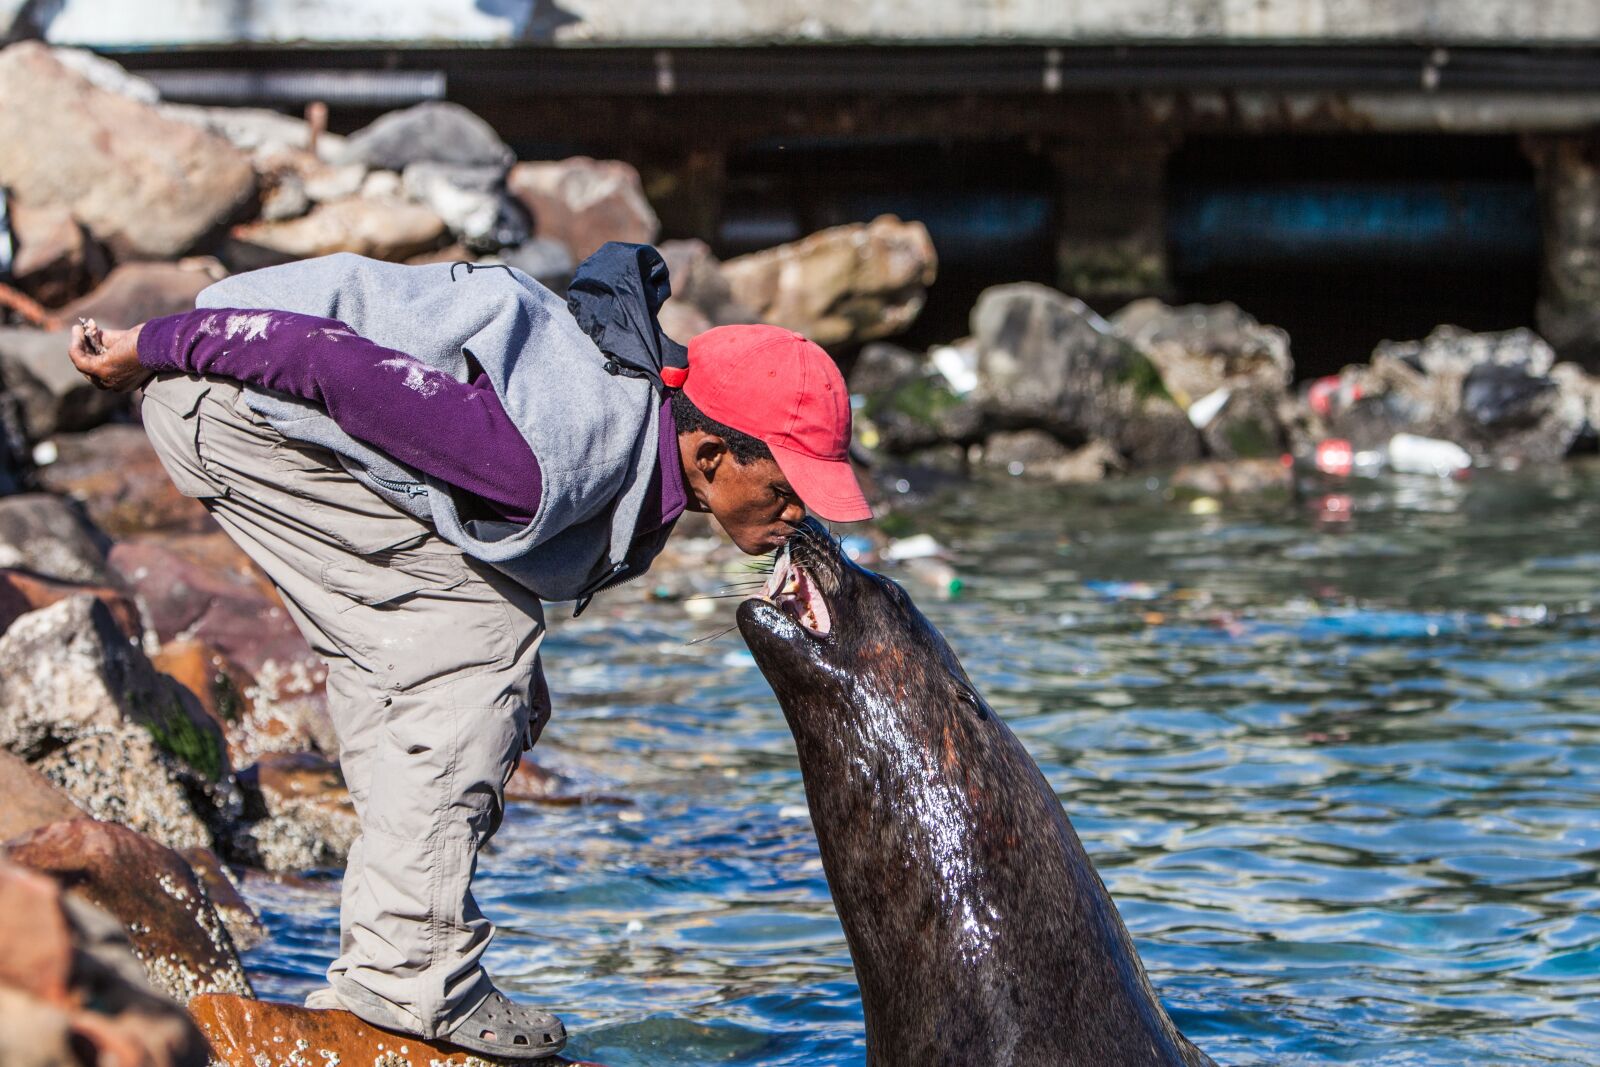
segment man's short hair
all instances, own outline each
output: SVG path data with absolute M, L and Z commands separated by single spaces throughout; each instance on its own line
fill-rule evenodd
M 743 465 L 765 459 L 769 460 L 774 458 L 768 446 L 757 438 L 725 425 L 705 415 L 688 397 L 685 393 L 680 390 L 671 393 L 671 411 L 678 433 L 701 431 L 714 435 L 722 439 L 737 462 Z

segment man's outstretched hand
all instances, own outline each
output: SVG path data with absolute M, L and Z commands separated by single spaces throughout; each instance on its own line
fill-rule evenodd
M 76 369 L 98 388 L 124 393 L 141 386 L 153 373 L 140 365 L 136 343 L 143 324 L 127 330 L 101 330 L 91 319 L 72 328 L 69 355 Z

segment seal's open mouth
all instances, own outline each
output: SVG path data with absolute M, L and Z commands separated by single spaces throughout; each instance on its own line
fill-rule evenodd
M 780 553 L 771 576 L 763 590 L 763 596 L 796 621 L 803 628 L 815 636 L 825 636 L 831 631 L 832 621 L 825 599 L 813 576 L 802 566 L 793 560 L 790 550 L 786 547 Z

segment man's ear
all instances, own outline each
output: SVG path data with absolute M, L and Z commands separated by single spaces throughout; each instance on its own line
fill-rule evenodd
M 695 446 L 694 453 L 695 466 L 708 481 L 713 479 L 717 470 L 730 454 L 725 441 L 719 436 L 712 434 L 703 434 Z

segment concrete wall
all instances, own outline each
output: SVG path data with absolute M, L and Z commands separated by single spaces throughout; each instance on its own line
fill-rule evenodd
M 657 44 L 1028 42 L 1373 42 L 1463 44 L 1600 42 L 1600 4 L 1593 0 L 852 0 L 287 0 L 0 0 L 0 24 L 15 33 L 40 32 L 51 42 L 102 47 L 271 43 L 517 43 L 640 45 Z

